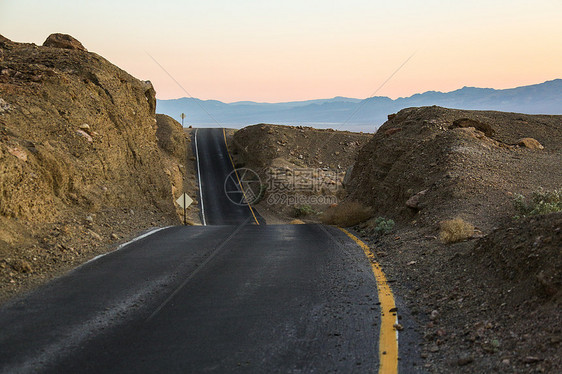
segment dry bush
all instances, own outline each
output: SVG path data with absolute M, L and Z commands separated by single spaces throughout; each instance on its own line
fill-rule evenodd
M 335 225 L 345 227 L 353 226 L 369 219 L 372 215 L 371 209 L 357 202 L 345 202 L 329 208 L 321 215 L 321 222 L 325 224 Z
M 453 243 L 468 239 L 474 235 L 474 226 L 460 218 L 455 218 L 457 219 L 442 221 L 440 224 L 440 232 L 439 236 L 441 241 L 444 243 Z

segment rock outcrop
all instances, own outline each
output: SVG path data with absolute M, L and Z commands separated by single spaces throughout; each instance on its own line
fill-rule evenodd
M 136 79 L 96 54 L 80 50 L 51 48 L 25 44 L 10 43 L 4 50 L 4 60 L 1 65 L 0 84 L 3 110 L 0 117 L 0 155 L 3 177 L 0 186 L 2 201 L 0 212 L 3 216 L 36 221 L 52 221 L 69 206 L 79 205 L 87 209 L 97 210 L 104 206 L 140 206 L 148 204 L 169 212 L 173 202 L 168 181 L 160 166 L 163 158 L 157 144 L 154 99 L 154 90 L 151 84 Z M 26 158 L 16 156 L 9 149 L 15 150 Z
M 19 271 L 10 264 L 19 259 L 31 262 L 35 274 L 57 271 L 62 263 L 83 260 L 92 246 L 101 248 L 106 244 L 150 227 L 179 223 L 174 194 L 184 190 L 188 160 L 185 135 L 174 127 L 174 135 L 159 147 L 158 131 L 165 133 L 171 125 L 159 130 L 155 114 L 155 91 L 150 82 L 140 81 L 96 54 L 89 52 L 74 38 L 61 34 L 52 34 L 42 46 L 13 42 L 0 37 L 0 276 L 9 277 L 17 285 Z
M 76 50 L 87 51 L 85 47 L 76 39 L 69 35 L 68 34 L 54 33 L 47 38 L 43 44 L 43 46 L 50 47 L 68 49 L 72 50 Z

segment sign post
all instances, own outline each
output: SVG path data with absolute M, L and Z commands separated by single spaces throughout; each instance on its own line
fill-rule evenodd
M 183 113 L 181 113 L 182 127 L 184 126 L 184 118 L 187 116 Z
M 193 200 L 185 193 L 179 197 L 176 201 L 177 204 L 184 209 L 184 225 L 187 225 L 187 207 L 192 204 Z

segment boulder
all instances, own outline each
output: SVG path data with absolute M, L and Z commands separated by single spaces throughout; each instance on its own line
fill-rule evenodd
M 450 129 L 455 128 L 464 128 L 473 127 L 478 130 L 482 132 L 489 137 L 494 136 L 495 132 L 492 127 L 488 124 L 480 122 L 479 121 L 467 118 L 462 118 L 453 121 L 453 124 L 449 127 Z
M 519 146 L 534 150 L 539 149 L 544 149 L 544 147 L 540 142 L 533 138 L 521 138 L 515 143 Z
M 409 208 L 415 209 L 419 209 L 418 203 L 419 204 L 421 198 L 427 193 L 427 189 L 422 191 L 421 191 L 414 195 L 409 198 L 406 202 L 406 206 Z
M 93 142 L 93 137 L 92 139 L 91 135 L 86 132 L 82 130 L 76 130 L 76 134 L 84 138 L 89 142 Z
M 43 44 L 43 46 L 50 47 L 66 49 L 75 50 L 88 51 L 78 40 L 71 36 L 67 34 L 58 33 L 54 33 L 47 38 Z

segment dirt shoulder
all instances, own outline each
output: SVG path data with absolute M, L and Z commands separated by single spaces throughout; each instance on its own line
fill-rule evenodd
M 194 162 L 183 150 L 191 149 L 181 126 L 174 119 L 155 116 L 155 92 L 150 82 L 138 80 L 95 53 L 86 51 L 80 43 L 71 37 L 63 38 L 60 43 L 46 42 L 45 46 L 13 42 L 0 36 L 0 302 L 56 276 L 97 255 L 115 249 L 118 245 L 151 228 L 179 224 L 181 211 L 174 205 L 175 196 L 185 189 L 194 194 Z
M 367 242 L 391 282 L 393 292 L 405 302 L 412 320 L 406 322 L 423 338 L 420 349 L 423 369 L 433 373 L 481 373 L 498 372 L 531 373 L 558 373 L 562 365 L 561 359 L 562 319 L 560 312 L 560 270 L 562 234 L 562 213 L 548 215 L 507 223 L 480 240 L 476 238 L 453 244 L 443 244 L 437 240 L 435 230 L 418 228 L 400 224 L 390 234 L 380 237 L 363 234 L 362 239 Z

